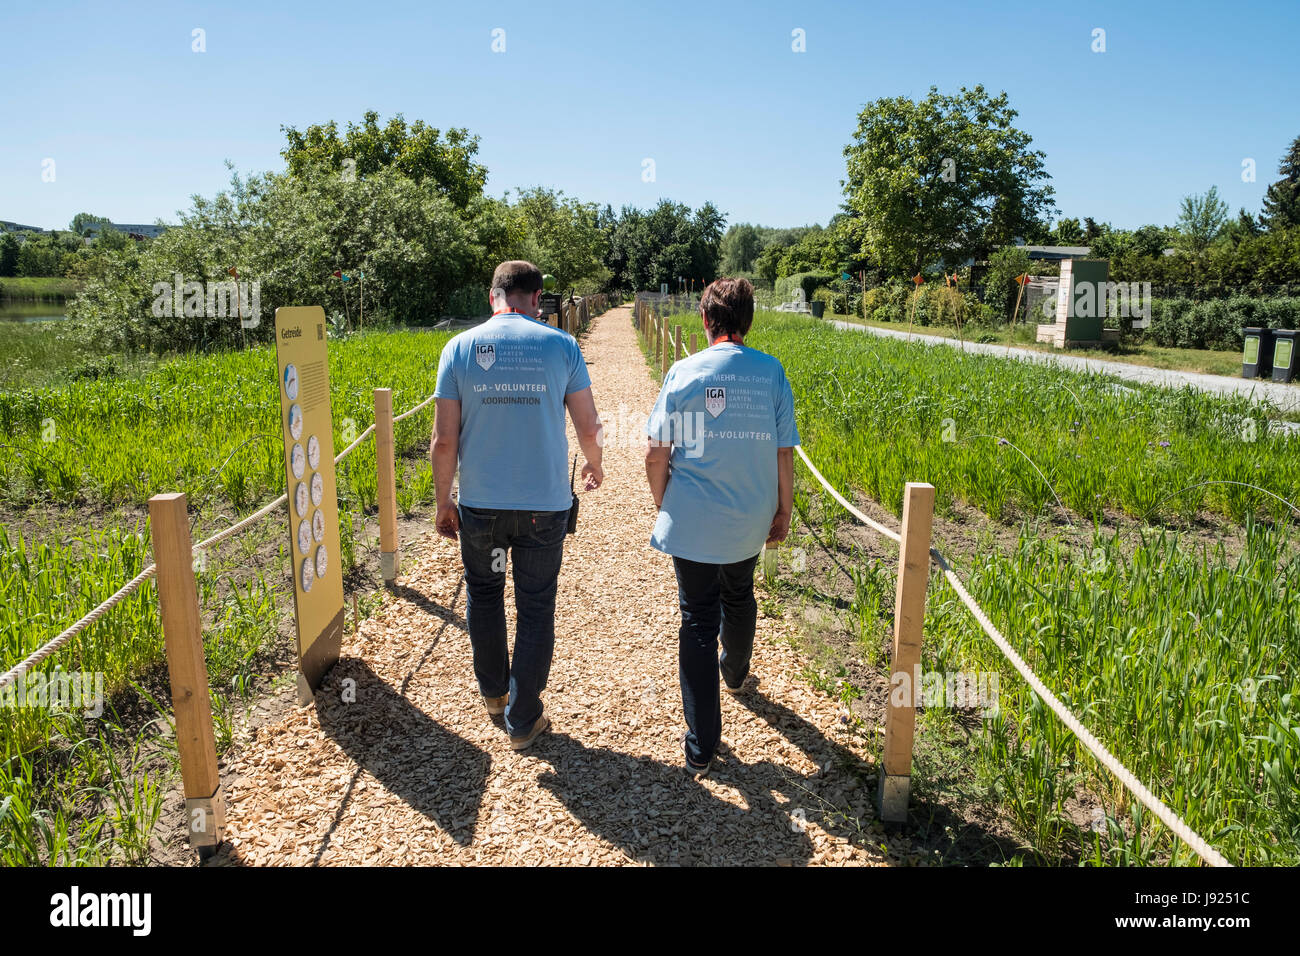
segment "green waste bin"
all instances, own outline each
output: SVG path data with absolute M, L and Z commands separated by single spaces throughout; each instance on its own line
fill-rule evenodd
M 814 318 L 821 318 L 824 316 L 825 302 L 820 300 L 816 300 L 811 303 L 811 313 Z
M 1275 339 L 1272 358 L 1272 380 L 1278 382 L 1293 382 L 1297 377 L 1296 330 L 1274 330 Z
M 1272 370 L 1274 345 L 1273 340 L 1273 331 L 1267 328 L 1247 327 L 1242 330 L 1244 342 L 1242 378 L 1268 378 Z

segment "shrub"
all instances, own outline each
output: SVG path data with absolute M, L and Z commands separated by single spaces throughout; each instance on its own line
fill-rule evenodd
M 794 274 L 776 279 L 775 288 L 778 299 L 783 302 L 792 301 L 795 287 L 801 287 L 804 292 L 805 301 L 811 302 L 814 293 L 818 286 L 826 285 L 835 278 L 834 274 L 819 272 L 805 272 Z
M 1248 326 L 1261 326 L 1267 328 L 1296 328 L 1300 320 L 1300 297 L 1261 298 L 1246 296 L 1235 296 L 1228 299 L 1197 301 L 1185 298 L 1155 300 L 1152 304 L 1150 325 L 1146 331 L 1146 338 L 1157 345 L 1178 348 L 1235 350 L 1242 347 L 1241 328 Z
M 989 256 L 989 266 L 984 285 L 984 303 L 992 306 L 1003 321 L 1009 318 L 1016 300 L 1017 286 L 1016 277 L 1029 271 L 1030 265 L 1028 254 L 1022 247 L 1002 247 Z

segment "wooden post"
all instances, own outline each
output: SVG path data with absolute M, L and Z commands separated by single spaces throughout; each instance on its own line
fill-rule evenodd
M 175 720 L 175 737 L 180 761 L 186 808 L 186 824 L 190 845 L 202 856 L 211 855 L 222 839 L 225 823 L 225 806 L 219 778 L 208 680 L 185 494 L 156 494 L 149 502 L 152 544 L 157 572 L 157 587 Z
M 661 374 L 666 374 L 671 363 L 669 358 L 670 352 L 670 330 L 666 321 L 662 323 L 662 333 Z
M 376 388 L 373 392 L 376 452 L 377 484 L 377 496 L 379 516 L 381 576 L 386 584 L 394 582 L 398 574 L 399 558 L 399 544 L 396 508 L 394 436 L 393 427 L 392 391 L 388 388 Z
M 926 593 L 930 566 L 930 544 L 935 488 L 927 483 L 908 482 L 905 487 L 899 571 L 897 584 L 889 693 L 886 709 L 883 767 L 879 774 L 879 818 L 886 823 L 903 823 L 907 816 L 915 725 L 915 710 L 921 688 L 921 650 Z
M 696 354 L 698 350 L 697 343 L 697 333 L 691 332 L 689 339 L 689 350 L 691 355 Z
M 674 332 L 674 361 L 678 361 L 682 358 L 683 344 L 683 334 L 681 325 L 676 325 Z

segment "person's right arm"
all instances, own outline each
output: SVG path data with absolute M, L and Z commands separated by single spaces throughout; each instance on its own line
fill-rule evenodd
M 645 460 L 646 474 L 656 508 L 661 509 L 670 475 L 671 444 L 660 442 L 648 437 Z
M 436 529 L 441 536 L 456 540 L 458 531 L 458 514 L 456 506 L 451 497 L 451 493 L 458 462 L 461 415 L 461 404 L 459 400 L 438 398 L 435 403 L 436 413 L 430 453 L 435 486 L 436 508 Z
M 584 489 L 589 491 L 599 487 L 603 481 L 603 429 L 590 386 L 565 396 L 565 404 L 573 421 L 578 441 L 585 458 L 582 474 L 584 478 Z

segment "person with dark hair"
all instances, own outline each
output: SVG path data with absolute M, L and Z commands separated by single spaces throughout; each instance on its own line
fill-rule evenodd
M 439 534 L 460 542 L 467 591 L 466 614 L 478 687 L 490 715 L 503 715 L 513 750 L 526 749 L 551 726 L 540 697 L 547 683 L 555 643 L 554 620 L 558 576 L 572 503 L 565 415 L 567 409 L 586 460 L 582 470 L 585 490 L 597 489 L 603 481 L 601 427 L 583 354 L 572 335 L 538 320 L 543 274 L 530 262 L 508 261 L 496 267 L 489 293 L 494 315 L 487 321 L 452 338 L 441 352 L 435 391 L 436 417 L 431 445 Z M 513 662 L 508 649 L 504 597 L 507 556 L 512 560 L 517 618 Z M 452 500 L 452 484 L 459 468 L 457 499 Z
M 687 769 L 698 777 L 707 774 L 721 736 L 720 675 L 728 693 L 746 693 L 758 611 L 753 590 L 755 564 L 764 544 L 782 542 L 788 534 L 793 504 L 793 447 L 799 443 L 792 391 L 779 360 L 744 345 L 754 314 L 753 286 L 743 279 L 717 279 L 701 295 L 701 315 L 709 347 L 675 363 L 668 372 L 647 425 L 646 473 L 653 499 L 659 509 L 650 544 L 672 556 L 679 589 L 679 674 L 687 731 L 682 741 Z

